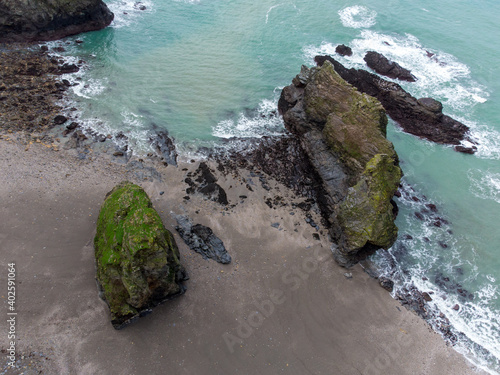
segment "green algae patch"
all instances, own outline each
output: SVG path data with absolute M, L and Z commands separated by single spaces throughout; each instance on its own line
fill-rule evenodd
M 110 308 L 112 325 L 116 328 L 121 328 L 139 316 L 143 315 L 153 307 L 174 295 L 184 293 L 182 282 L 186 277 L 184 269 L 180 263 L 179 251 L 172 235 L 164 226 L 149 197 L 141 187 L 125 180 L 108 193 L 101 208 L 97 224 L 97 231 L 94 240 L 97 280 L 103 298 Z
M 367 163 L 366 167 L 357 184 L 350 188 L 346 197 L 340 206 L 338 217 L 339 222 L 344 232 L 346 245 L 346 253 L 359 253 L 362 249 L 381 248 L 387 249 L 393 244 L 397 237 L 398 229 L 394 223 L 395 214 L 391 200 L 399 185 L 402 174 L 401 169 L 396 165 L 393 157 L 383 154 L 377 154 Z

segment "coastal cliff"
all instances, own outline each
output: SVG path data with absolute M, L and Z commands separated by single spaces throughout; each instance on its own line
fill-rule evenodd
M 0 0 L 0 42 L 28 42 L 54 40 L 84 32 L 98 30 L 108 26 L 115 17 L 102 0 Z
M 330 228 L 330 235 L 337 245 L 333 253 L 338 263 L 344 266 L 350 266 L 367 255 L 380 248 L 388 249 L 392 245 L 397 237 L 397 228 L 394 223 L 397 210 L 392 198 L 398 187 L 402 173 L 398 165 L 398 157 L 391 142 L 386 139 L 387 118 L 384 109 L 378 100 L 360 92 L 341 78 L 329 62 L 325 62 L 321 67 L 310 69 L 303 66 L 299 75 L 294 78 L 291 85 L 283 89 L 278 106 L 288 130 L 297 135 L 316 172 L 320 177 L 327 196 L 325 207 Z

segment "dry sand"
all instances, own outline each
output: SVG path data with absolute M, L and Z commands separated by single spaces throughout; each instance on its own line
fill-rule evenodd
M 178 168 L 158 166 L 162 181 L 147 179 L 124 164 L 110 163 L 108 158 L 92 155 L 80 161 L 73 151 L 54 151 L 40 144 L 32 144 L 28 150 L 20 143 L 4 139 L 0 140 L 0 280 L 1 290 L 0 347 L 7 349 L 7 263 L 16 262 L 17 301 L 17 347 L 19 369 L 7 370 L 5 353 L 1 355 L 0 374 L 340 374 L 344 375 L 407 374 L 471 374 L 476 372 L 463 357 L 446 345 L 439 335 L 431 331 L 423 320 L 405 309 L 358 266 L 351 269 L 352 279 L 344 277 L 345 270 L 336 265 L 331 255 L 327 238 L 313 239 L 315 230 L 305 222 L 303 212 L 288 205 L 271 209 L 264 202 L 263 197 L 283 196 L 300 202 L 285 187 L 277 185 L 270 193 L 261 188 L 257 178 L 251 193 L 238 178 L 220 176 L 219 181 L 236 207 L 225 211 L 222 206 L 196 195 L 184 202 L 186 185 L 183 181 L 187 172 L 195 170 L 199 163 L 180 164 Z M 106 192 L 123 179 L 129 179 L 145 188 L 168 229 L 174 233 L 181 252 L 182 261 L 190 275 L 186 294 L 157 307 L 152 314 L 118 332 L 111 327 L 107 305 L 97 297 L 93 253 L 93 239 L 97 217 Z M 190 251 L 176 233 L 172 213 L 189 215 L 194 222 L 210 226 L 224 242 L 234 261 L 229 265 L 222 265 Z M 241 171 L 241 177 L 249 177 L 248 172 Z

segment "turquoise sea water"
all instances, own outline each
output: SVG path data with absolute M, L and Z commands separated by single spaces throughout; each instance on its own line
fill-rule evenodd
M 275 110 L 280 91 L 299 71 L 302 64 L 312 66 L 315 54 L 334 54 L 335 45 L 343 43 L 353 47 L 353 57 L 338 59 L 348 67 L 366 68 L 362 58 L 367 50 L 376 50 L 411 70 L 418 81 L 401 85 L 416 97 L 431 96 L 443 102 L 444 112 L 472 127 L 472 139 L 478 142 L 478 153 L 473 156 L 456 153 L 449 147 L 433 144 L 403 133 L 392 122 L 387 133 L 400 156 L 405 184 L 415 190 L 411 195 L 429 200 L 416 202 L 409 197 L 398 199 L 400 238 L 388 254 L 379 253 L 373 260 L 383 268 L 390 261 L 396 264 L 396 273 L 391 275 L 399 287 L 414 285 L 423 291 L 434 292 L 430 305 L 439 309 L 449 318 L 455 332 L 462 332 L 455 347 L 473 361 L 493 373 L 500 372 L 500 232 L 497 227 L 500 214 L 500 50 L 499 1 L 488 0 L 472 3 L 461 0 L 405 2 L 396 0 L 348 1 L 291 1 L 263 0 L 256 3 L 238 0 L 163 1 L 145 0 L 146 10 L 141 11 L 134 1 L 108 0 L 107 4 L 116 14 L 111 28 L 77 37 L 84 44 L 68 46 L 67 55 L 87 61 L 88 67 L 78 74 L 83 80 L 74 89 L 74 99 L 79 103 L 81 120 L 89 127 L 106 134 L 127 133 L 135 153 L 148 153 L 150 131 L 154 127 L 168 129 L 185 156 L 201 145 L 210 145 L 232 137 L 256 137 L 285 132 L 280 118 L 265 116 Z M 421 221 L 414 214 L 430 202 L 437 204 L 438 215 L 451 223 L 437 228 L 428 219 Z M 463 299 L 454 292 L 458 288 L 466 290 L 474 299 Z M 455 287 L 438 283 L 446 277 Z M 456 303 L 460 305 L 459 312 L 453 309 Z

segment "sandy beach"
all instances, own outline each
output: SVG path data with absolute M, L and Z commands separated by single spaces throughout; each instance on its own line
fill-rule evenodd
M 333 259 L 327 237 L 306 223 L 304 211 L 290 205 L 304 201 L 284 186 L 272 181 L 269 192 L 246 170 L 225 176 L 212 167 L 232 206 L 227 208 L 194 194 L 186 201 L 186 175 L 198 168 L 199 162 L 181 162 L 178 167 L 164 166 L 152 160 L 118 162 L 108 155 L 91 152 L 82 160 L 74 149 L 56 151 L 40 143 L 26 144 L 16 140 L 16 133 L 3 133 L 0 144 L 0 244 L 2 318 L 0 322 L 1 374 L 343 374 L 480 374 L 464 358 L 450 347 L 417 316 L 403 307 L 358 265 L 348 270 L 338 266 Z M 156 308 L 152 314 L 119 331 L 111 327 L 108 307 L 98 296 L 95 280 L 93 238 L 100 207 L 106 193 L 124 179 L 140 184 L 150 196 L 166 227 L 174 234 L 181 253 L 181 260 L 190 275 L 185 294 Z M 209 226 L 222 239 L 232 258 L 232 264 L 224 265 L 203 258 L 186 246 L 175 230 L 174 214 L 187 214 L 193 222 Z M 7 264 L 13 262 L 16 269 L 16 335 L 17 369 L 7 369 Z M 281 196 L 286 204 L 269 207 L 264 199 Z

